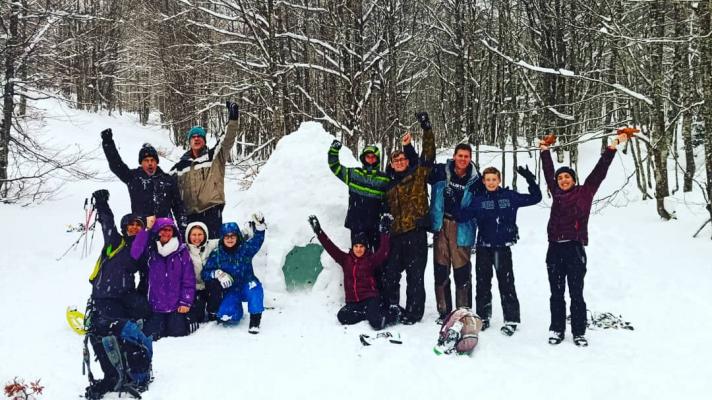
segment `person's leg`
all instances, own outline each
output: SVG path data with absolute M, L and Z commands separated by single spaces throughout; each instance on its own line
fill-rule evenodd
M 195 294 L 195 298 L 190 310 L 188 314 L 188 318 L 190 323 L 201 323 L 205 321 L 206 317 L 206 306 L 208 295 L 207 288 L 202 290 L 196 290 Z
M 391 238 L 390 251 L 383 275 L 383 292 L 384 302 L 390 306 L 398 306 L 400 299 L 400 286 L 401 274 L 403 270 L 403 252 L 404 235 L 396 235 Z
M 218 309 L 223 299 L 223 289 L 220 283 L 217 279 L 211 279 L 205 283 L 206 301 L 206 310 L 208 314 L 208 320 L 215 320 Z
M 188 325 L 187 314 L 178 313 L 177 311 L 170 313 L 166 314 L 165 332 L 165 336 L 170 337 L 178 337 L 185 336 L 189 334 Z
M 337 314 L 337 318 L 342 325 L 352 325 L 361 322 L 367 318 L 366 308 L 364 306 L 362 301 L 357 303 L 348 303 L 339 310 Z
M 573 242 L 567 265 L 567 275 L 569 294 L 571 301 L 570 309 L 571 313 L 571 319 L 572 335 L 577 336 L 584 335 L 586 331 L 587 308 L 583 295 L 584 283 L 584 279 L 587 270 L 586 266 L 587 262 L 584 246 L 579 243 Z
M 476 262 L 475 266 L 476 274 L 476 313 L 485 321 L 490 322 L 492 311 L 492 304 L 491 283 L 493 272 L 493 264 L 494 260 L 492 248 L 481 246 L 477 246 L 476 251 Z
M 245 284 L 243 288 L 243 298 L 245 298 L 248 304 L 248 312 L 251 314 L 261 314 L 264 310 L 264 291 L 262 286 L 260 282 L 255 279 Z
M 375 297 L 370 299 L 364 300 L 366 311 L 365 309 L 366 318 L 371 326 L 374 330 L 380 330 L 384 328 L 386 324 L 386 316 L 382 313 L 380 305 L 380 299 L 377 297 Z
M 449 277 L 450 273 L 451 259 L 448 244 L 448 237 L 450 232 L 447 230 L 447 226 L 444 221 L 441 231 L 436 234 L 434 238 L 433 251 L 434 266 L 433 270 L 434 276 L 434 289 L 436 301 L 436 305 L 440 318 L 443 318 L 452 311 L 452 301 L 451 282 Z
M 153 312 L 150 318 L 144 323 L 143 327 L 143 331 L 146 336 L 151 336 L 155 342 L 164 336 L 165 322 L 167 314 L 163 313 Z
M 558 243 L 550 243 L 546 258 L 548 278 L 551 292 L 550 301 L 551 322 L 548 330 L 564 334 L 566 325 L 566 306 L 564 297 L 566 280 L 566 269 L 561 258 L 562 244 Z
M 471 275 L 472 267 L 469 262 L 453 270 L 456 289 L 456 307 L 465 307 L 472 308 L 472 273 Z M 468 253 L 469 249 L 467 249 Z
M 231 288 L 231 290 L 226 291 L 217 313 L 217 320 L 226 323 L 238 323 L 241 319 L 244 313 L 242 305 L 242 297 L 241 288 Z
M 422 229 L 417 229 L 406 234 L 408 238 L 405 245 L 406 250 L 403 259 L 407 276 L 406 277 L 406 316 L 409 323 L 417 322 L 421 320 L 423 316 L 426 297 L 424 282 L 424 276 L 428 253 L 427 244 L 427 232 Z
M 520 323 L 520 307 L 515 287 L 515 281 L 513 273 L 513 269 L 511 251 L 510 247 L 500 247 L 494 249 L 494 266 L 497 278 L 503 311 L 505 324 L 510 323 Z
M 127 313 L 127 318 L 136 320 L 141 319 L 145 321 L 151 316 L 152 312 L 146 296 L 136 291 L 125 294 L 121 300 L 124 307 Z

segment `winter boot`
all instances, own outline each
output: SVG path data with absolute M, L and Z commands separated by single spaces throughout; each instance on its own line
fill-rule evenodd
M 490 323 L 489 319 L 482 319 L 482 326 L 481 331 L 484 331 L 490 327 Z
M 90 385 L 86 388 L 84 397 L 89 400 L 95 400 L 102 399 L 104 395 L 114 390 L 116 384 L 115 380 L 107 379 L 101 379 L 96 381 Z
M 502 326 L 500 330 L 503 335 L 508 336 L 512 336 L 515 332 L 517 328 L 517 324 L 513 323 L 507 323 L 505 322 L 504 326 Z
M 208 313 L 207 315 L 207 319 L 209 322 L 214 321 L 218 320 L 217 319 L 216 313 Z
M 576 335 L 578 336 L 574 336 L 573 340 L 575 345 L 579 347 L 586 347 L 588 346 L 588 342 L 584 335 Z
M 557 345 L 561 343 L 563 341 L 564 337 L 564 333 L 562 332 L 551 331 L 549 332 L 549 336 L 548 343 L 552 345 Z
M 258 334 L 260 330 L 261 314 L 262 313 L 258 313 L 256 314 L 250 314 L 250 319 L 248 331 L 251 334 Z

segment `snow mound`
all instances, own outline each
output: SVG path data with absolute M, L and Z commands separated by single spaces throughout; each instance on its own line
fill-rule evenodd
M 328 166 L 327 153 L 334 136 L 326 132 L 320 123 L 306 122 L 295 132 L 281 139 L 249 190 L 235 194 L 238 213 L 246 220 L 253 212 L 258 210 L 264 213 L 268 228 L 264 245 L 254 260 L 255 272 L 268 292 L 286 292 L 286 286 L 282 270 L 287 254 L 296 246 L 302 246 L 317 241 L 307 221 L 309 215 L 317 215 L 323 228 L 340 248 L 346 249 L 350 243 L 349 231 L 343 227 L 348 203 L 348 190 L 346 185 L 333 175 Z M 319 276 L 313 290 L 326 291 L 335 296 L 344 296 L 341 290 L 342 274 L 340 267 L 324 252 L 321 259 L 324 269 Z M 342 148 L 340 158 L 343 165 L 358 166 L 358 162 L 347 148 Z M 230 218 L 225 216 L 225 222 Z

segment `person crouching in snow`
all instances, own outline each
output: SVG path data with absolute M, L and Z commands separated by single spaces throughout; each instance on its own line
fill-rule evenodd
M 309 217 L 309 222 L 319 241 L 330 256 L 343 268 L 345 297 L 346 305 L 339 310 L 337 317 L 341 324 L 350 325 L 366 320 L 376 330 L 383 329 L 388 321 L 386 313 L 382 312 L 381 302 L 374 275 L 374 270 L 386 260 L 390 248 L 389 231 L 393 217 L 386 213 L 381 218 L 379 226 L 380 236 L 378 250 L 374 253 L 368 251 L 368 238 L 364 235 L 355 235 L 352 240 L 352 248 L 348 253 L 341 251 L 322 230 L 317 217 L 313 215 Z
M 140 259 L 145 253 L 148 258 L 148 279 L 149 283 L 148 300 L 154 313 L 144 326 L 144 331 L 148 335 L 152 335 L 155 340 L 169 336 L 177 337 L 189 334 L 187 316 L 194 301 L 196 280 L 192 261 L 187 247 L 179 240 L 177 227 L 173 219 L 150 216 L 147 220 L 146 229 L 139 232 L 132 245 L 131 256 L 135 259 Z M 157 236 L 158 240 L 150 241 L 152 234 Z
M 214 280 L 210 281 L 210 285 L 206 285 L 201 276 L 203 268 L 213 250 L 219 245 L 219 239 L 209 239 L 209 231 L 206 224 L 202 222 L 193 222 L 187 225 L 186 234 L 186 242 L 193 264 L 196 280 L 196 289 L 195 300 L 188 315 L 191 332 L 198 328 L 196 324 L 206 321 L 206 309 L 207 311 L 207 320 L 215 320 L 216 313 L 222 299 L 222 288 L 219 282 Z
M 253 271 L 252 260 L 260 249 L 264 241 L 266 225 L 262 213 L 258 212 L 253 214 L 251 223 L 254 227 L 254 235 L 250 240 L 245 240 L 236 222 L 223 223 L 220 232 L 221 239 L 219 245 L 210 255 L 202 271 L 201 275 L 207 286 L 212 285 L 215 280 L 222 286 L 223 298 L 216 315 L 218 322 L 226 324 L 235 324 L 240 321 L 244 313 L 242 305 L 243 300 L 248 303 L 248 310 L 250 317 L 248 332 L 254 334 L 259 333 L 262 313 L 264 309 L 264 296 L 263 287 Z
M 564 340 L 566 326 L 566 305 L 564 296 L 567 280 L 571 302 L 571 327 L 574 344 L 581 347 L 589 346 L 585 336 L 587 315 L 583 292 L 587 258 L 584 248 L 588 243 L 588 234 L 587 227 L 594 196 L 605 177 L 616 152 L 617 145 L 627 140 L 626 134 L 620 133 L 614 142 L 605 149 L 595 167 L 582 185 L 578 185 L 575 170 L 564 165 L 555 171 L 548 145 L 543 140 L 540 144 L 543 174 L 552 197 L 552 204 L 547 229 L 549 245 L 546 257 L 547 269 L 551 292 L 550 303 L 551 317 L 549 343 L 555 346 Z

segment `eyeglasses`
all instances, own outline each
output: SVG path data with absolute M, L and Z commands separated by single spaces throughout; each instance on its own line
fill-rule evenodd
M 395 158 L 390 161 L 393 163 L 399 163 L 407 161 L 407 158 L 403 157 L 398 157 L 400 158 Z
M 224 235 L 224 238 L 231 238 L 236 239 L 237 237 L 238 236 L 234 233 L 229 233 Z

